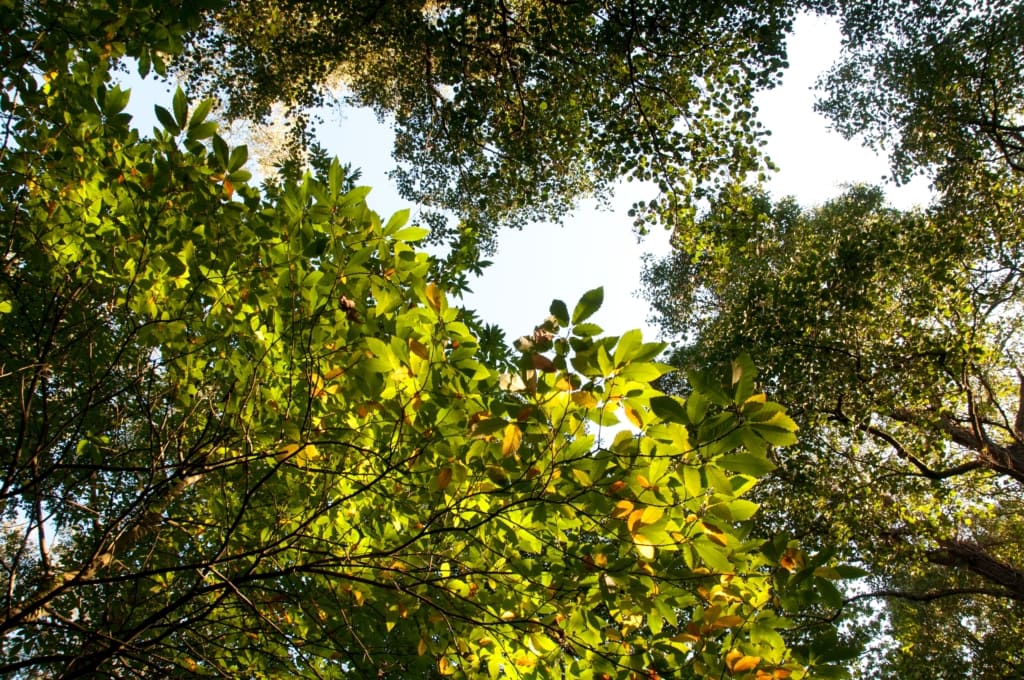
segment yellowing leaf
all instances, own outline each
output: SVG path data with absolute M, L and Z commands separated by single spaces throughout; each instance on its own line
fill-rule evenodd
M 435 311 L 441 311 L 443 303 L 443 294 L 437 284 L 432 282 L 426 285 L 425 290 L 425 294 L 429 304 Z
M 728 537 L 716 526 L 710 523 L 701 521 L 701 524 L 705 531 L 706 537 L 713 542 L 721 546 L 726 547 L 728 546 Z
M 502 453 L 505 457 L 511 455 L 518 451 L 522 442 L 522 431 L 513 423 L 509 423 L 505 428 L 502 443 Z
M 780 559 L 779 565 L 791 573 L 800 570 L 805 564 L 803 555 L 798 549 L 792 548 L 787 548 Z
M 451 467 L 445 467 L 438 472 L 437 479 L 437 488 L 440 490 L 445 490 L 451 481 L 453 472 Z
M 619 519 L 626 519 L 632 513 L 634 506 L 632 502 L 628 500 L 622 500 L 615 504 L 612 516 Z
M 586 471 L 579 469 L 573 467 L 572 472 L 574 477 L 581 486 L 587 487 L 592 485 L 592 481 L 589 475 Z
M 743 656 L 739 659 L 731 666 L 730 670 L 734 673 L 740 673 L 752 670 L 757 667 L 761 660 L 761 657 L 747 656 Z
M 638 509 L 631 512 L 627 520 L 627 526 L 630 532 L 634 533 L 640 524 L 643 514 L 643 510 Z
M 276 455 L 278 461 L 282 462 L 290 458 L 299 448 L 299 444 L 292 443 L 284 446 Z
M 641 523 L 648 525 L 657 522 L 663 516 L 664 512 L 663 508 L 650 506 L 644 509 L 641 519 Z
M 571 398 L 576 405 L 586 408 L 595 408 L 599 403 L 597 399 L 591 392 L 585 391 L 580 391 L 572 393 Z
M 655 488 L 644 475 L 640 474 L 636 474 L 636 478 L 641 487 L 645 489 L 651 489 Z
M 641 413 L 636 409 L 626 406 L 624 410 L 627 418 L 635 427 L 642 429 L 644 425 Z
M 276 455 L 277 460 L 280 462 L 291 460 L 294 464 L 301 467 L 307 465 L 321 455 L 315 445 L 311 444 L 300 445 L 295 443 L 284 445 Z
M 636 551 L 644 560 L 653 560 L 655 556 L 655 549 L 651 541 L 647 537 L 640 535 L 634 535 L 633 540 Z
M 423 656 L 428 652 L 427 642 L 425 638 L 421 637 L 419 640 L 417 647 L 417 653 L 419 656 Z
M 429 351 L 427 347 L 415 339 L 410 337 L 408 340 L 408 345 L 411 352 L 422 359 L 427 360 L 429 359 Z
M 441 675 L 450 675 L 454 674 L 455 670 L 452 666 L 447 657 L 442 656 L 438 661 L 438 670 Z
M 727 616 L 722 616 L 715 620 L 714 627 L 719 628 L 727 628 L 739 626 L 743 624 L 745 619 L 743 617 L 736 615 L 725 615 Z

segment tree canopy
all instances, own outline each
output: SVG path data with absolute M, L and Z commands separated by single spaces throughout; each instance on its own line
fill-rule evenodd
M 648 263 L 644 284 L 662 328 L 680 339 L 669 362 L 686 368 L 716 365 L 741 348 L 751 352 L 764 368 L 765 387 L 788 408 L 802 429 L 799 450 L 773 460 L 781 466 L 762 488 L 764 530 L 787 530 L 812 544 L 836 547 L 842 557 L 863 566 L 872 576 L 823 617 L 847 620 L 867 644 L 864 656 L 850 667 L 868 677 L 1005 677 L 1020 674 L 1024 663 L 1015 633 L 1021 626 L 1024 573 L 1024 535 L 1018 521 L 1024 433 L 1024 382 L 1020 355 L 1022 231 L 1020 201 L 1022 3 L 1016 2 L 960 2 L 949 0 L 880 4 L 852 1 L 829 8 L 841 21 L 845 39 L 841 59 L 820 81 L 825 93 L 818 106 L 842 133 L 888 152 L 897 182 L 920 174 L 931 178 L 937 196 L 929 208 L 899 212 L 887 206 L 881 189 L 857 187 L 812 209 L 788 199 L 772 200 L 754 186 L 713 202 L 694 229 L 676 231 L 674 254 Z M 664 384 L 671 393 L 686 394 L 687 386 Z
M 245 147 L 230 148 L 209 116 L 213 101 L 191 102 L 181 90 L 156 110 L 159 126 L 148 136 L 130 127 L 129 93 L 110 81 L 118 59 L 162 60 L 197 18 L 158 2 L 5 7 L 0 184 L 4 250 L 0 272 L 0 498 L 3 517 L 0 674 L 16 677 L 436 677 L 733 677 L 760 680 L 830 675 L 836 640 L 791 629 L 787 613 L 837 593 L 831 581 L 856 574 L 826 565 L 830 554 L 805 551 L 783 534 L 767 541 L 750 532 L 757 505 L 745 497 L 771 465 L 770 447 L 792 445 L 796 426 L 782 408 L 756 391 L 753 363 L 740 356 L 723 379 L 695 372 L 689 399 L 665 396 L 650 385 L 670 368 L 654 361 L 664 345 L 644 342 L 637 330 L 609 337 L 588 320 L 602 302 L 601 288 L 590 291 L 571 307 L 557 300 L 515 356 L 480 343 L 471 314 L 451 304 L 426 255 L 415 247 L 427 230 L 408 225 L 405 211 L 382 221 L 337 161 L 306 175 L 250 186 Z
M 0 576 L 0 674 L 16 677 L 542 677 L 605 678 L 1004 677 L 1024 673 L 1018 635 L 1024 607 L 1024 533 L 1018 520 L 1024 471 L 1024 368 L 1021 364 L 1021 2 L 718 1 L 394 3 L 102 0 L 80 3 L 0 0 L 0 202 L 3 254 L 0 258 Z M 593 288 L 572 306 L 556 299 L 513 349 L 472 311 L 453 303 L 500 227 L 564 215 L 581 195 L 604 196 L 622 178 L 652 183 L 657 198 L 634 207 L 635 226 L 672 226 L 674 253 L 648 264 L 647 293 L 675 347 L 593 324 L 603 291 Z M 754 94 L 780 77 L 791 18 L 805 8 L 839 16 L 846 38 L 842 60 L 824 77 L 821 108 L 845 134 L 890 151 L 896 179 L 930 175 L 939 197 L 928 209 L 892 210 L 879 189 L 859 186 L 812 209 L 764 195 Z M 335 98 L 372 108 L 395 127 L 399 187 L 429 213 L 420 227 L 405 209 L 385 219 L 371 210 L 357 173 L 316 149 L 310 107 Z M 246 150 L 222 136 L 218 116 L 258 119 L 281 103 L 314 153 L 254 187 Z M 158 125 L 149 135 L 134 129 L 116 69 L 181 77 L 182 87 L 155 108 Z M 432 239 L 454 247 L 444 266 L 420 244 Z
M 336 98 L 373 109 L 395 129 L 395 178 L 405 197 L 431 209 L 455 214 L 452 225 L 434 219 L 434 239 L 490 243 L 499 227 L 562 217 L 584 196 L 606 197 L 615 182 L 625 179 L 654 183 L 650 201 L 636 207 L 637 225 L 691 220 L 697 201 L 768 167 L 759 150 L 764 132 L 756 120 L 753 94 L 777 81 L 785 62 L 785 37 L 800 3 L 783 0 L 706 1 L 554 2 L 492 0 L 463 3 L 425 2 L 358 3 L 236 0 L 212 14 L 177 66 L 191 81 L 226 99 L 229 115 L 259 119 L 276 102 L 301 108 Z
M 723 245 L 695 259 L 680 252 L 648 266 L 648 294 L 666 329 L 689 333 L 669 361 L 680 366 L 714 366 L 742 346 L 760 358 L 766 368 L 763 378 L 774 396 L 787 406 L 803 429 L 799 451 L 777 456 L 780 469 L 762 489 L 764 531 L 784 530 L 820 546 L 835 546 L 843 559 L 863 566 L 872 575 L 868 587 L 834 608 L 878 637 L 880 621 L 854 605 L 866 596 L 891 598 L 888 633 L 898 642 L 889 652 L 873 650 L 869 676 L 888 663 L 899 677 L 918 677 L 910 669 L 926 667 L 928 677 L 1004 677 L 1024 665 L 1014 631 L 1024 613 L 1024 527 L 1017 521 L 1024 470 L 1024 379 L 1020 371 L 1020 238 L 1004 240 L 1022 227 L 1018 216 L 1000 213 L 997 220 L 953 220 L 940 206 L 928 211 L 902 212 L 886 207 L 881 190 L 859 187 L 815 210 L 804 210 L 791 201 L 751 200 L 746 211 L 712 210 L 700 225 Z

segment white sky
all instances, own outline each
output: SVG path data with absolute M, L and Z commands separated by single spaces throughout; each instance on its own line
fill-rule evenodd
M 608 210 L 596 210 L 592 201 L 583 202 L 562 228 L 541 224 L 502 233 L 494 263 L 474 284 L 464 304 L 478 311 L 482 319 L 505 328 L 509 340 L 531 331 L 545 317 L 552 298 L 564 299 L 570 309 L 586 290 L 603 285 L 605 292 L 604 306 L 592 320 L 602 326 L 608 334 L 618 335 L 632 328 L 643 328 L 645 337 L 655 340 L 656 332 L 646 324 L 648 305 L 637 296 L 643 253 L 667 253 L 667 232 L 651 233 L 639 243 L 626 213 L 633 201 L 654 197 L 639 185 L 623 185 Z M 802 205 L 816 205 L 838 195 L 846 183 L 879 183 L 888 170 L 885 160 L 854 142 L 849 142 L 827 129 L 826 121 L 813 111 L 815 79 L 837 58 L 841 36 L 834 22 L 811 16 L 798 18 L 790 43 L 789 64 L 782 86 L 757 98 L 762 122 L 772 133 L 766 150 L 780 169 L 768 185 L 775 196 L 794 195 Z M 322 144 L 334 155 L 363 169 L 360 183 L 375 187 L 368 199 L 371 208 L 385 216 L 407 206 L 390 184 L 385 174 L 391 166 L 391 133 L 366 110 L 327 111 L 321 131 Z M 136 82 L 131 111 L 137 114 L 136 124 L 146 131 L 152 126 L 152 105 L 158 103 L 170 109 L 170 94 Z M 892 203 L 902 208 L 928 201 L 927 184 L 920 182 L 888 192 Z

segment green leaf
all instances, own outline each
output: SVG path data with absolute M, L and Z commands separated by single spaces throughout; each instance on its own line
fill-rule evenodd
M 666 396 L 660 396 L 651 398 L 650 403 L 653 412 L 662 420 L 684 424 L 689 422 L 687 416 L 685 407 L 674 397 Z
M 648 362 L 642 363 L 630 363 L 623 368 L 620 374 L 624 379 L 640 382 L 649 383 L 670 372 L 676 369 L 667 365 Z
M 232 149 L 231 153 L 226 165 L 228 172 L 235 172 L 245 165 L 248 159 L 248 151 L 247 146 L 241 145 Z
M 746 353 L 742 353 L 739 357 L 733 360 L 732 365 L 732 384 L 735 388 L 735 394 L 734 399 L 737 404 L 741 404 L 754 394 L 754 383 L 757 373 L 757 371 L 752 360 Z
M 641 330 L 634 329 L 622 335 L 617 344 L 613 357 L 614 365 L 621 366 L 633 359 L 635 353 L 642 344 L 642 339 Z
M 396 241 L 413 242 L 421 240 L 429 234 L 429 230 L 421 227 L 409 227 L 395 232 L 392 236 Z
M 218 124 L 215 122 L 205 122 L 189 128 L 186 133 L 186 139 L 191 140 L 202 140 L 213 136 L 219 128 Z
M 188 121 L 188 105 L 186 97 L 182 89 L 177 87 L 172 102 L 175 122 L 179 130 L 185 129 Z
M 585 292 L 574 308 L 571 321 L 574 325 L 584 321 L 598 311 L 602 304 L 604 295 L 602 286 Z
M 214 135 L 211 145 L 214 155 L 221 167 L 227 167 L 229 159 L 229 149 L 225 140 L 218 135 Z
M 798 442 L 797 436 L 790 430 L 757 423 L 751 423 L 748 427 L 771 444 L 779 447 L 792 446 Z
M 177 124 L 171 113 L 166 109 L 158 105 L 154 107 L 155 114 L 158 120 L 164 128 L 166 130 L 173 135 L 177 135 L 181 132 L 181 128 Z
M 737 453 L 724 455 L 716 459 L 716 463 L 722 468 L 734 472 L 750 475 L 756 477 L 761 477 L 775 469 L 777 467 L 764 456 L 750 453 Z
M 191 129 L 203 123 L 208 115 L 214 103 L 214 99 L 208 98 L 201 101 L 196 107 L 188 123 L 188 127 Z
M 561 300 L 556 299 L 551 302 L 549 309 L 549 312 L 557 321 L 561 326 L 568 326 L 570 322 L 569 314 L 566 304 Z M 598 330 L 599 334 L 602 331 Z
M 601 334 L 604 330 L 599 326 L 592 323 L 581 323 L 573 326 L 572 331 L 574 336 L 583 338 L 595 336 Z
M 719 546 L 711 541 L 702 534 L 689 543 L 696 551 L 698 555 L 705 565 L 717 573 L 731 573 L 734 569 L 733 563 L 728 559 Z
M 408 222 L 410 215 L 410 211 L 407 207 L 392 214 L 384 228 L 383 233 L 386 235 L 392 235 L 397 232 Z M 397 240 L 420 240 L 418 239 L 399 239 L 396 237 Z M 421 229 L 416 227 L 411 227 L 411 229 Z M 424 228 L 423 232 L 428 233 Z
M 103 110 L 104 115 L 108 117 L 112 117 L 123 111 L 129 102 L 131 91 L 128 89 L 123 90 L 116 86 L 106 91 L 105 96 Z

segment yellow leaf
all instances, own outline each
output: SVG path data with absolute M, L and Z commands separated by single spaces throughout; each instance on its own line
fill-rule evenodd
M 798 549 L 792 548 L 787 548 L 780 559 L 779 565 L 791 573 L 797 571 L 804 566 L 804 558 L 802 554 Z
M 704 528 L 706 537 L 713 542 L 724 547 L 728 547 L 728 537 L 716 526 L 710 523 L 701 521 L 701 524 Z
M 653 524 L 659 520 L 663 516 L 664 512 L 663 508 L 659 507 L 646 507 L 643 511 L 641 519 L 641 523 L 648 525 Z
M 654 487 L 645 476 L 641 474 L 637 474 L 636 478 L 641 487 L 645 489 L 650 489 L 654 488 Z
M 454 674 L 455 670 L 451 665 L 447 657 L 442 656 L 438 661 L 438 670 L 441 675 L 450 675 Z
M 422 359 L 427 360 L 429 359 L 429 351 L 427 347 L 415 339 L 410 337 L 408 340 L 408 345 L 411 352 Z
M 727 668 L 731 671 L 734 665 L 739 659 L 743 658 L 744 654 L 738 649 L 733 649 L 726 655 L 725 660 Z
M 598 404 L 598 400 L 590 391 L 580 391 L 572 393 L 571 398 L 575 404 L 584 408 L 595 408 Z
M 555 384 L 556 389 L 567 392 L 573 390 L 573 385 L 568 379 L 564 377 L 560 377 Z
M 428 648 L 427 646 L 427 642 L 425 638 L 421 637 L 419 640 L 417 647 L 417 654 L 420 656 L 424 656 L 427 652 Z
M 735 627 L 743 624 L 745 619 L 743 617 L 735 615 L 725 615 L 727 616 L 722 616 L 715 620 L 714 626 L 718 628 L 726 628 Z
M 425 294 L 430 305 L 435 311 L 441 311 L 443 303 L 443 294 L 436 283 L 431 282 L 426 285 L 425 290 Z
M 625 519 L 629 517 L 633 510 L 634 506 L 632 502 L 628 500 L 622 500 L 615 504 L 612 516 L 619 519 Z
M 761 657 L 746 656 L 742 656 L 742 658 L 738 659 L 732 666 L 730 670 L 734 673 L 740 673 L 752 670 L 757 667 L 761 660 Z
M 509 423 L 504 430 L 504 436 L 502 442 L 502 452 L 504 456 L 508 456 L 517 452 L 521 445 L 522 439 L 522 431 L 513 423 Z
M 285 445 L 276 455 L 276 458 L 280 463 L 291 459 L 294 464 L 300 467 L 307 465 L 321 455 L 315 445 L 311 444 L 300 445 L 300 444 L 293 443 Z
M 500 614 L 500 618 L 505 621 L 510 621 L 516 619 L 517 615 L 515 613 L 508 610 L 505 610 Z
M 296 455 L 295 464 L 303 468 L 321 456 L 316 446 L 312 444 L 307 444 L 301 448 Z
M 294 443 L 285 445 L 276 455 L 277 460 L 281 463 L 291 457 L 294 453 L 298 451 L 299 445 Z
M 641 522 L 644 510 L 636 509 L 631 512 L 627 520 L 627 526 L 631 534 L 635 532 Z
M 626 406 L 624 410 L 627 418 L 634 426 L 640 429 L 644 427 L 643 421 L 640 412 L 633 408 L 628 406 Z
M 653 560 L 655 556 L 655 550 L 653 545 L 647 537 L 640 535 L 633 535 L 633 541 L 637 552 L 644 560 Z

